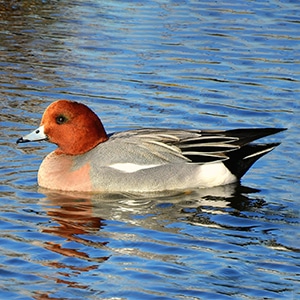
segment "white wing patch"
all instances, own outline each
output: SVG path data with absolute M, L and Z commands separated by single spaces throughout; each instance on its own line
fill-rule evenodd
M 154 164 L 150 165 L 142 165 L 131 163 L 116 163 L 109 166 L 110 167 L 119 170 L 126 173 L 133 173 L 140 170 L 145 169 L 152 168 L 157 166 L 159 166 Z

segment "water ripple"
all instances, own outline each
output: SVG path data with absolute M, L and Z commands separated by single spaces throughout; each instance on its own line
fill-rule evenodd
M 48 1 L 10 1 L 0 4 L 0 89 L 1 93 L 0 110 L 0 172 L 1 176 L 0 197 L 0 299 L 287 299 L 296 299 L 299 294 L 299 206 L 298 142 L 299 88 L 299 4 L 293 1 L 243 2 L 222 1 L 154 2 Z M 256 164 L 239 185 L 161 195 L 98 195 L 56 193 L 38 188 L 36 174 L 43 157 L 56 147 L 46 143 L 20 147 L 15 144 L 16 139 L 37 126 L 42 113 L 49 103 L 60 97 L 84 102 L 98 113 L 109 132 L 140 127 L 229 128 L 257 126 L 288 127 L 288 131 L 273 139 L 283 141 L 278 148 Z

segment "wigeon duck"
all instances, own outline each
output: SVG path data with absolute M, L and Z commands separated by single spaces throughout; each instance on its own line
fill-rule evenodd
M 108 135 L 97 115 L 84 104 L 66 100 L 59 100 L 49 105 L 42 117 L 40 127 L 29 134 L 18 139 L 17 143 L 46 140 L 57 145 L 57 149 L 46 156 L 41 165 L 38 172 L 38 184 L 45 188 L 66 191 L 121 192 L 154 192 L 200 188 L 207 188 L 232 183 L 240 180 L 255 161 L 276 147 L 280 143 L 256 144 L 250 144 L 255 140 L 285 130 L 284 128 L 265 128 L 224 130 L 194 130 L 172 129 L 156 129 L 152 128 L 133 130 L 115 133 Z

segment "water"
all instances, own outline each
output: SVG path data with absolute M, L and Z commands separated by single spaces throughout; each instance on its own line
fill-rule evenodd
M 0 299 L 296 299 L 300 297 L 299 228 L 299 92 L 300 70 L 299 3 L 295 1 L 150 1 L 146 2 L 102 1 L 1 1 L 0 6 L 0 115 L 1 119 L 0 168 L 1 176 L 0 197 Z M 282 141 L 281 145 L 258 162 L 243 179 L 241 185 L 155 196 L 61 194 L 39 189 L 36 180 L 37 170 L 43 157 L 56 147 L 47 143 L 16 145 L 14 140 L 37 127 L 43 110 L 53 101 L 62 97 L 88 104 L 101 118 L 108 132 L 145 127 L 194 128 L 285 127 L 290 129 L 268 140 Z

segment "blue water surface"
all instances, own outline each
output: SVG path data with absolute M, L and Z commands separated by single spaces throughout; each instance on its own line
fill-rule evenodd
M 296 1 L 281 0 L 259 1 L 95 1 L 16 0 L 0 2 L 0 175 L 0 299 L 261 299 L 300 299 L 299 189 L 300 43 L 300 4 Z M 224 129 L 258 127 L 285 127 L 289 129 L 265 141 L 282 141 L 281 145 L 258 162 L 244 177 L 241 184 L 165 195 L 89 195 L 74 193 L 67 194 L 44 190 L 37 186 L 37 170 L 44 156 L 56 147 L 46 142 L 16 146 L 16 139 L 37 127 L 44 109 L 56 99 L 69 99 L 86 103 L 100 116 L 108 132 L 147 127 Z

